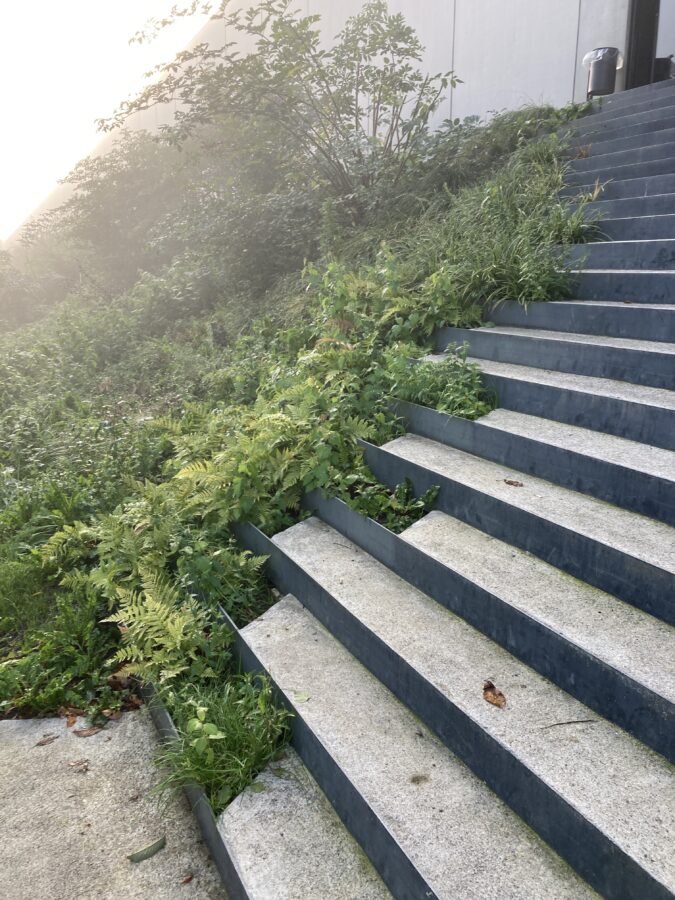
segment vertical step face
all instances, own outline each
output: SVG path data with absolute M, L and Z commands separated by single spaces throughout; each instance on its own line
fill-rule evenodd
M 369 832 L 362 837 L 389 887 L 396 897 L 474 898 L 480 900 L 488 896 L 526 899 L 535 894 L 555 898 L 578 898 L 594 896 L 579 878 L 437 740 L 378 680 L 365 670 L 295 599 L 287 598 L 242 631 L 244 638 L 315 739 L 370 810 L 367 822 L 351 821 L 353 830 L 362 826 Z M 500 847 L 499 866 L 485 847 Z M 408 862 L 407 875 L 398 866 L 401 858 Z
M 619 180 L 606 173 L 602 176 L 596 176 L 582 182 L 576 181 L 561 190 L 561 196 L 574 197 L 580 194 L 598 194 L 598 199 L 603 200 L 641 198 L 667 194 L 675 192 L 675 175 L 671 173 L 650 175 Z
M 501 407 L 528 414 L 546 416 L 552 420 L 588 428 L 669 450 L 675 450 L 675 393 L 621 382 L 557 372 L 550 370 L 473 358 L 468 359 L 482 371 L 485 384 L 498 398 Z

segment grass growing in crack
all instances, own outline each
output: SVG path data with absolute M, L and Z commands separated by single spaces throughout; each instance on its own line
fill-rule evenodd
M 164 697 L 180 737 L 166 746 L 156 759 L 164 774 L 157 788 L 160 793 L 176 790 L 191 784 L 197 784 L 203 787 L 216 815 L 223 810 L 277 755 L 289 737 L 289 714 L 274 704 L 269 680 L 263 678 L 256 681 L 249 675 L 231 676 L 226 684 L 206 689 L 188 684 L 174 688 Z

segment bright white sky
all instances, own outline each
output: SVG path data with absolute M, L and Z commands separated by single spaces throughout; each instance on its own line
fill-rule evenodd
M 118 103 L 143 85 L 143 74 L 155 64 L 170 59 L 189 42 L 206 20 L 198 17 L 177 22 L 148 44 L 128 46 L 128 39 L 151 18 L 166 15 L 176 0 L 0 0 L 0 241 L 5 240 L 41 202 L 79 159 L 87 155 L 101 137 L 96 130 L 95 119 L 111 115 Z

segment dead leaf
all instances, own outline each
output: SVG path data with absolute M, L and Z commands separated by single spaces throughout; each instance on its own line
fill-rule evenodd
M 82 729 L 74 729 L 73 734 L 81 738 L 92 736 L 98 733 L 102 730 L 101 728 L 96 726 L 86 728 Z
M 166 846 L 166 837 L 162 836 L 159 840 L 148 846 L 127 856 L 128 859 L 133 863 L 138 863 L 149 859 Z
M 121 710 L 104 709 L 101 714 L 109 720 L 117 720 L 122 716 Z
M 107 677 L 108 683 L 111 689 L 115 691 L 123 691 L 128 689 L 130 685 L 130 678 L 119 672 L 116 672 Z
M 131 801 L 135 801 L 139 800 L 141 795 L 140 792 L 133 793 L 135 794 L 130 795 L 128 799 Z
M 180 883 L 183 884 L 188 884 L 192 881 L 194 877 L 193 873 L 186 873 L 182 879 Z
M 504 479 L 504 483 L 511 486 L 518 487 L 522 487 L 523 483 L 517 480 L 511 479 Z
M 506 705 L 506 696 L 498 689 L 496 687 L 492 681 L 486 680 L 483 686 L 483 697 L 487 702 L 500 708 L 504 708 Z
M 89 761 L 87 758 L 75 761 L 69 763 L 69 767 L 73 769 L 73 771 L 79 774 L 86 774 L 89 769 Z
M 58 739 L 59 735 L 52 733 L 48 733 L 43 736 L 35 745 L 36 747 L 41 746 L 45 746 L 50 744 Z
M 311 698 L 309 694 L 304 692 L 294 692 L 294 699 L 298 702 L 308 702 Z

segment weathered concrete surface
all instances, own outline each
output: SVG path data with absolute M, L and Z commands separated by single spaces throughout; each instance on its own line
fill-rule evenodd
M 226 900 L 217 872 L 202 842 L 187 801 L 181 796 L 161 803 L 149 793 L 159 774 L 152 761 L 158 742 L 146 709 L 125 715 L 94 736 L 81 738 L 68 729 L 63 718 L 0 722 L 0 802 L 2 837 L 0 844 L 0 896 L 5 900 L 157 900 Z M 152 858 L 133 865 L 126 856 L 145 847 L 166 834 L 166 847 Z M 40 739 L 49 734 L 59 735 L 56 740 L 44 746 L 35 746 Z M 87 765 L 71 765 L 87 759 Z M 75 727 L 84 727 L 81 719 Z

